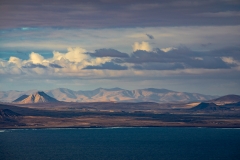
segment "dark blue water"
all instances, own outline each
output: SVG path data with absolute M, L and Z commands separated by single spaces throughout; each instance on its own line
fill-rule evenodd
M 138 160 L 145 159 L 177 160 L 181 159 L 192 160 L 240 160 L 240 129 L 225 129 L 203 128 L 169 128 L 122 128 L 88 129 L 52 129 L 30 130 L 5 130 L 4 132 L 0 132 L 0 159 L 3 160 L 13 159 L 20 160 L 38 160 L 47 159 L 55 160 L 66 159 L 70 160 L 75 159 L 99 159 L 103 160 L 110 159 L 117 159 L 121 160 L 128 159 L 134 159 Z

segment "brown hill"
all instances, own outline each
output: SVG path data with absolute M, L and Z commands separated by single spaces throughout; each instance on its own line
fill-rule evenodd
M 13 101 L 13 102 L 22 104 L 31 103 L 46 103 L 53 102 L 57 102 L 59 101 L 55 99 L 46 94 L 47 93 L 42 92 L 38 91 L 40 92 L 37 92 L 28 96 L 24 95 Z
M 198 105 L 190 109 L 193 110 L 218 110 L 219 108 L 219 106 L 213 103 L 205 103 L 203 102 Z
M 218 105 L 222 105 L 235 103 L 240 102 L 240 96 L 238 95 L 225 95 L 227 96 L 223 96 L 213 100 L 208 101 L 208 102 L 217 104 Z

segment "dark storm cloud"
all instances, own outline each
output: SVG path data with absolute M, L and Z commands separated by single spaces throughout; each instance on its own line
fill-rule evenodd
M 88 66 L 83 69 L 90 69 L 105 70 L 125 70 L 129 69 L 125 66 L 122 66 L 114 63 L 112 62 L 107 62 L 98 66 Z
M 150 39 L 154 39 L 154 36 L 150 35 L 151 34 L 146 34 L 146 36 Z
M 221 59 L 222 58 L 212 57 L 205 57 L 201 60 L 195 59 L 188 61 L 186 61 L 184 62 L 187 68 L 196 68 L 213 69 L 228 69 L 237 65 L 232 64 L 228 64 Z
M 97 51 L 96 49 L 94 53 L 89 53 L 91 52 L 85 53 L 88 54 L 93 57 L 129 57 L 129 55 L 125 53 L 120 52 L 114 49 L 98 49 Z
M 63 68 L 63 67 L 57 64 L 51 63 L 48 65 L 53 68 Z
M 159 49 L 154 49 L 156 50 L 151 52 L 139 50 L 135 52 L 128 58 L 123 58 L 121 59 L 119 58 L 112 60 L 116 63 L 130 63 L 134 64 L 133 68 L 139 70 L 170 70 L 183 69 L 192 68 L 213 69 L 229 69 L 238 65 L 233 63 L 228 63 L 224 61 L 223 62 L 223 57 L 230 57 L 234 59 L 234 60 L 238 60 L 240 57 L 239 53 L 239 48 L 227 48 L 215 51 L 205 52 L 199 52 L 193 51 L 185 47 L 179 47 L 181 48 L 171 50 L 167 52 L 164 52 Z
M 138 50 L 134 52 L 133 53 L 129 58 L 121 59 L 116 59 L 115 61 L 119 63 L 123 62 L 139 64 L 143 63 L 154 62 L 170 63 L 173 62 L 181 62 L 187 60 L 185 59 L 189 59 L 189 57 L 193 51 L 191 51 L 187 48 L 185 47 L 181 47 L 176 50 L 172 50 L 168 52 L 163 52 L 163 51 L 159 49 L 155 49 L 155 51 L 150 51 L 150 52 L 142 50 Z
M 36 0 L 38 1 L 26 0 L 21 1 L 15 0 L 0 0 L 0 28 L 33 27 L 70 27 L 93 28 L 122 27 L 138 27 L 171 26 L 188 26 L 192 25 L 196 26 L 201 25 L 233 25 L 240 24 L 239 17 L 240 5 L 239 1 L 211 0 L 194 0 L 190 1 L 182 0 L 170 0 L 166 1 L 164 0 L 140 1 L 136 0 L 128 1 L 117 1 L 99 0 L 87 1 L 83 0 L 79 1 L 74 0 L 66 1 L 52 1 Z M 213 15 L 215 16 L 213 21 Z
M 24 67 L 23 65 L 22 68 L 46 68 L 48 67 L 40 64 L 27 63 Z

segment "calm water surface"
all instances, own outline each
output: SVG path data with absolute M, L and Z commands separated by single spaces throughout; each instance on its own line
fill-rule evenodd
M 35 130 L 31 129 L 27 130 L 0 130 L 0 160 L 40 160 L 45 159 L 54 160 L 69 159 L 67 160 L 78 159 L 99 159 L 103 160 L 112 159 L 117 159 L 121 160 L 130 159 L 134 159 L 139 160 L 144 159 L 177 160 L 181 159 L 192 160 L 240 160 L 240 129 L 225 129 L 203 128 L 176 128 L 161 127 L 157 128 L 124 128 L 80 129 L 41 129 Z

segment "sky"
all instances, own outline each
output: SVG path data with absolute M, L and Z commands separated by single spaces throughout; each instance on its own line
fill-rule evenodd
M 119 87 L 124 89 L 159 88 L 164 88 L 176 91 L 199 93 L 213 95 L 240 94 L 240 0 L 150 0 L 146 1 L 140 0 L 60 0 L 56 1 L 36 0 L 0 0 L 0 91 L 17 90 L 23 91 L 32 89 L 45 90 L 57 88 L 66 88 L 74 90 L 92 90 L 100 87 L 107 88 Z

